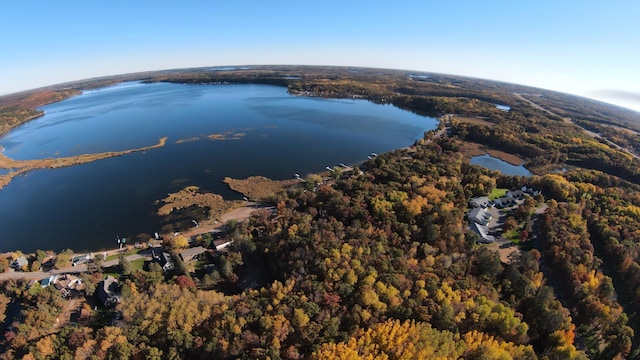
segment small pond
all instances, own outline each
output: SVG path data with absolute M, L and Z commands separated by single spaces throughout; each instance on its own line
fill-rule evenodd
M 493 170 L 497 170 L 506 175 L 515 176 L 531 176 L 532 174 L 522 165 L 516 166 L 499 159 L 486 154 L 478 156 L 475 156 L 470 159 L 470 163 L 475 165 L 479 165 L 487 168 Z

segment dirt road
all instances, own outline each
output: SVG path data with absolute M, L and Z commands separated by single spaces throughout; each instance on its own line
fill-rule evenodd
M 198 227 L 194 227 L 187 231 L 180 233 L 188 238 L 209 232 L 221 227 L 228 222 L 233 220 L 240 221 L 248 219 L 254 211 L 262 209 L 271 209 L 271 207 L 264 206 L 254 202 L 247 202 L 244 206 L 225 213 L 220 216 L 218 220 L 208 220 L 201 222 Z M 172 234 L 167 236 L 172 236 Z

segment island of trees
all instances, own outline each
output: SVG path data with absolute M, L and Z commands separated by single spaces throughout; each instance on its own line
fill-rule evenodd
M 376 156 L 350 171 L 313 174 L 284 185 L 259 178 L 243 181 L 228 179 L 230 185 L 264 204 L 245 221 L 230 221 L 221 228 L 192 237 L 176 234 L 135 247 L 128 245 L 118 254 L 79 259 L 70 252 L 23 254 L 18 252 L 0 257 L 0 271 L 21 274 L 50 269 L 61 277 L 32 282 L 27 275 L 0 283 L 0 323 L 3 327 L 2 358 L 141 358 L 153 359 L 168 358 L 414 358 L 619 359 L 640 357 L 640 319 L 640 163 L 636 155 L 638 115 L 601 104 L 539 89 L 440 75 L 373 69 L 281 67 L 252 67 L 227 71 L 197 69 L 130 76 L 121 80 L 168 81 L 188 83 L 266 83 L 288 86 L 291 93 L 305 96 L 356 97 L 442 117 L 440 129 L 428 132 L 412 146 Z M 501 208 L 502 224 L 498 235 L 512 243 L 509 257 L 501 257 L 499 246 L 482 244 L 478 234 L 470 231 L 466 216 L 471 199 L 482 196 L 494 199 L 509 190 L 536 189 L 517 206 Z M 533 177 L 507 176 L 469 163 L 469 158 L 480 150 L 507 153 L 523 160 Z M 29 120 L 36 108 L 12 107 L 16 123 Z M 89 84 L 66 86 L 62 98 Z M 262 183 L 270 185 L 268 191 L 255 191 Z M 509 106 L 509 111 L 498 109 L 496 104 Z

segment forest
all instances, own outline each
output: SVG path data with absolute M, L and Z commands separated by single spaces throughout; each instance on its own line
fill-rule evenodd
M 201 70 L 150 76 L 142 80 L 204 83 L 255 82 L 288 85 L 290 93 L 309 96 L 356 97 L 393 105 L 421 113 L 481 117 L 483 122 L 465 122 L 454 116 L 440 118 L 446 135 L 437 138 L 432 130 L 410 147 L 373 157 L 348 174 L 313 174 L 281 191 L 262 198 L 274 208 L 255 211 L 247 221 L 230 223 L 223 238 L 232 244 L 218 251 L 212 238 L 198 238 L 199 245 L 209 248 L 210 268 L 189 268 L 176 253 L 185 243 L 168 242 L 166 246 L 177 266 L 166 272 L 156 262 L 133 269 L 124 256 L 115 268 L 102 268 L 98 262 L 82 278 L 87 286 L 82 296 L 95 299 L 97 285 L 108 274 L 119 279 L 120 301 L 114 308 L 84 308 L 86 316 L 70 325 L 56 325 L 67 301 L 53 286 L 43 288 L 25 281 L 6 281 L 0 284 L 0 324 L 4 322 L 1 358 L 189 359 L 208 358 L 333 359 L 337 358 L 586 359 L 640 358 L 640 183 L 639 162 L 635 156 L 583 131 L 578 125 L 533 107 L 512 94 L 534 91 L 513 85 L 437 75 L 415 81 L 404 72 L 374 69 L 282 68 L 208 72 Z M 541 194 L 527 201 L 525 206 L 507 214 L 519 232 L 516 251 L 504 262 L 492 247 L 478 243 L 465 218 L 470 198 L 491 194 L 495 189 L 520 189 L 524 186 L 540 190 Z M 528 177 L 508 176 L 471 164 L 464 144 L 472 142 L 520 156 L 534 175 Z M 596 126 L 620 128 L 625 124 L 615 118 L 615 111 L 603 105 L 558 104 L 566 98 L 549 94 L 553 110 Z M 257 270 L 264 278 L 251 286 L 244 286 Z M 511 106 L 508 112 L 497 109 L 495 103 Z M 4 257 L 1 270 L 7 270 L 9 260 Z M 538 215 L 532 210 L 539 206 L 546 209 Z

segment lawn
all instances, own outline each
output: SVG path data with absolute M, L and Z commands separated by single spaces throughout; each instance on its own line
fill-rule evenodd
M 120 273 L 119 271 L 120 269 L 118 265 L 115 265 L 110 267 L 104 268 L 102 269 L 103 279 L 107 277 L 108 276 L 112 276 L 119 279 Z
M 494 200 L 501 197 L 505 196 L 508 189 L 504 188 L 494 188 L 490 194 L 488 196 L 489 200 Z
M 140 251 L 142 250 L 140 249 L 132 249 L 134 250 L 124 252 L 125 256 L 136 254 Z M 114 260 L 118 259 L 119 254 L 114 254 L 109 256 L 104 260 L 107 261 Z
M 120 270 L 120 266 L 116 264 L 117 265 L 110 266 L 112 267 L 103 268 L 103 275 L 106 276 L 110 275 L 115 277 L 118 278 L 121 274 Z M 145 258 L 141 258 L 136 260 L 130 261 L 132 272 L 136 272 L 138 270 L 143 270 L 144 264 L 147 259 Z
M 118 258 L 119 254 L 109 255 L 106 259 L 103 260 L 108 261 L 119 259 Z
M 520 231 L 517 229 L 519 228 L 516 228 L 503 233 L 504 238 L 508 239 L 510 241 L 515 244 L 519 244 L 520 240 Z
M 140 270 L 142 270 L 145 262 L 148 259 L 144 258 L 141 258 L 130 262 L 131 266 L 133 272 Z

